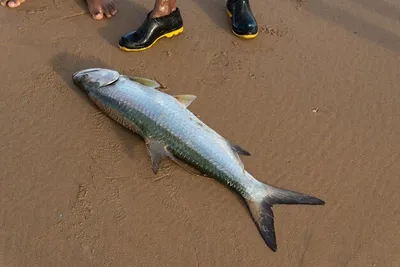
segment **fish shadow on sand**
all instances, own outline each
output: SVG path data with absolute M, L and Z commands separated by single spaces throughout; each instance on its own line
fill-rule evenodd
M 100 111 L 87 97 L 73 82 L 72 77 L 73 73 L 84 69 L 96 67 L 114 69 L 97 58 L 91 57 L 83 59 L 77 55 L 63 52 L 54 56 L 51 62 L 53 69 L 65 82 L 67 87 L 71 88 L 74 93 L 85 100 L 87 104 L 90 104 L 94 110 Z M 116 132 L 123 146 L 130 158 L 135 158 L 134 151 L 134 147 L 141 149 L 140 154 L 141 157 L 145 156 L 148 157 L 142 138 L 128 130 L 110 118 L 113 130 Z M 169 163 L 163 161 L 158 175 L 154 175 L 155 180 L 164 174 L 170 171 L 166 170 L 166 166 L 174 166 L 175 169 L 181 169 L 181 172 L 175 173 L 174 169 L 172 175 L 183 175 L 187 177 L 194 176 L 194 174 L 190 171 L 188 167 L 179 166 L 168 159 Z M 246 212 L 251 220 L 252 215 L 242 197 L 238 194 L 232 194 L 238 200 L 238 204 L 245 208 Z M 142 167 L 151 169 L 150 159 L 148 163 Z M 254 236 L 259 236 L 255 227 L 252 231 L 253 231 Z M 204 186 L 208 186 L 206 181 L 204 178 Z M 89 132 L 88 131 L 88 135 L 94 134 Z M 218 183 L 215 179 L 213 182 Z M 108 118 L 106 114 L 103 115 Z
M 400 52 L 400 36 L 373 23 L 373 21 L 370 22 L 354 15 L 349 11 L 325 4 L 323 1 L 315 0 L 308 0 L 301 6 L 305 11 L 329 21 L 330 21 L 351 32 L 361 37 L 371 41 L 394 52 Z M 397 24 L 400 20 L 400 9 L 385 1 L 361 0 L 350 0 L 350 1 L 362 6 L 363 9 L 373 12 L 396 21 Z M 299 2 L 299 0 L 287 0 L 292 2 L 295 1 Z
M 63 78 L 68 87 L 71 88 L 74 93 L 79 96 L 87 102 L 87 104 L 92 106 L 95 111 L 101 112 L 99 108 L 95 104 L 91 102 L 85 94 L 73 83 L 72 77 L 73 73 L 84 69 L 91 68 L 105 68 L 114 69 L 110 66 L 109 66 L 99 59 L 92 57 L 83 59 L 76 55 L 70 54 L 71 53 L 62 52 L 53 57 L 52 61 L 52 65 L 53 69 L 59 76 Z M 140 137 L 122 126 L 118 123 L 111 119 L 112 128 L 118 136 L 123 146 L 126 150 L 129 157 L 134 158 L 134 152 L 132 148 L 136 146 L 143 146 L 143 142 Z M 106 114 L 103 115 L 108 118 Z

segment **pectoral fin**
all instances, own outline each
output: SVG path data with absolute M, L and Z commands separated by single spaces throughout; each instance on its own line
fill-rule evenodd
M 153 80 L 141 77 L 129 77 L 130 79 L 139 83 L 145 86 L 146 86 L 157 89 L 157 88 L 162 87 L 158 82 Z
M 170 156 L 170 152 L 167 149 L 165 145 L 160 142 L 149 139 L 147 139 L 146 142 L 148 152 L 151 159 L 152 165 L 152 169 L 154 174 L 158 174 L 157 173 L 159 169 L 160 163 L 165 158 Z
M 152 165 L 152 169 L 154 174 L 157 174 L 162 160 L 168 157 L 169 158 L 188 172 L 195 175 L 204 176 L 201 172 L 189 165 L 182 161 L 178 159 L 169 151 L 167 146 L 166 146 L 161 142 L 154 140 L 150 139 L 146 139 L 146 143 L 147 149 L 151 159 Z
M 197 97 L 194 95 L 175 95 L 174 97 L 184 106 L 187 108 Z

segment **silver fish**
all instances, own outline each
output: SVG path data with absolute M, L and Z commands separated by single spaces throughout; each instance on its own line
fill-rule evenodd
M 210 128 L 191 112 L 187 108 L 197 96 L 183 95 L 172 96 L 161 91 L 162 86 L 158 82 L 145 78 L 122 75 L 113 70 L 97 68 L 92 68 L 79 71 L 73 74 L 74 84 L 87 94 L 90 99 L 105 113 L 125 127 L 140 135 L 144 140 L 151 160 L 153 173 L 157 174 L 161 160 L 169 158 L 182 166 L 195 170 L 197 174 L 210 177 L 226 185 L 241 196 L 252 214 L 253 219 L 263 239 L 272 252 L 277 250 L 272 207 L 275 204 L 295 204 L 322 205 L 326 202 L 315 197 L 271 186 L 259 181 L 246 171 L 238 155 L 250 156 L 250 153 L 239 146 L 229 141 Z

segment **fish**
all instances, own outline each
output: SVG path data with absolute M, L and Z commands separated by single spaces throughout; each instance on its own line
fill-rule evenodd
M 165 159 L 169 159 L 181 166 L 190 173 L 211 178 L 223 184 L 238 194 L 246 205 L 259 232 L 265 243 L 273 252 L 277 252 L 277 245 L 272 206 L 282 204 L 324 205 L 326 202 L 316 197 L 266 184 L 253 177 L 245 168 L 239 156 L 251 156 L 250 153 L 237 144 L 230 141 L 209 127 L 187 108 L 198 97 L 189 94 L 183 95 L 175 95 L 167 94 L 160 83 L 151 79 L 121 74 L 116 70 L 101 68 L 90 68 L 77 71 L 72 75 L 73 83 L 103 112 L 129 130 L 142 137 L 147 148 L 153 173 L 157 175 L 161 162 Z

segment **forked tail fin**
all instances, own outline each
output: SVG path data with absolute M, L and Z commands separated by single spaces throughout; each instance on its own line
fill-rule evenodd
M 272 209 L 272 206 L 276 204 L 292 204 L 315 205 L 324 205 L 325 202 L 315 197 L 296 192 L 265 185 L 266 187 L 266 196 L 259 202 L 254 201 L 250 200 L 246 200 L 247 204 L 255 222 L 260 233 L 267 245 L 274 253 L 277 249 L 276 239 L 274 225 L 274 217 Z

